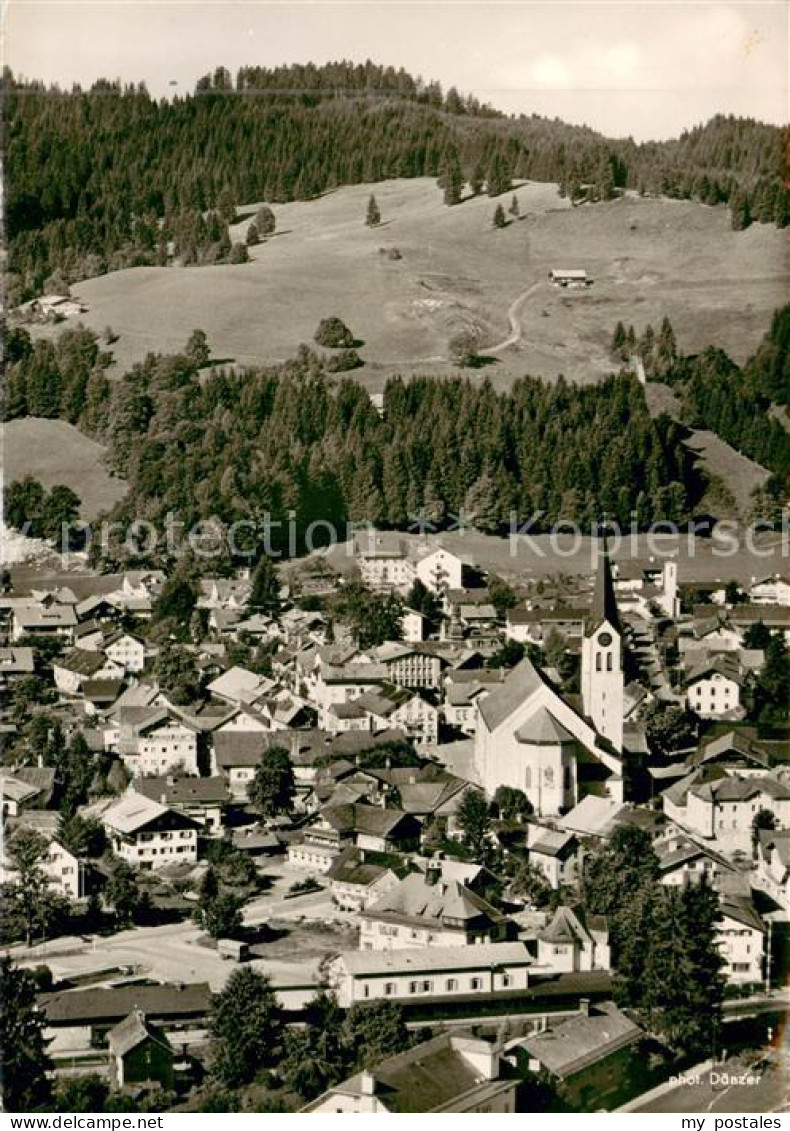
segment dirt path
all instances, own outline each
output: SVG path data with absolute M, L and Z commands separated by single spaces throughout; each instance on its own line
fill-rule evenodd
M 507 316 L 511 331 L 509 335 L 500 342 L 490 347 L 485 347 L 483 351 L 486 356 L 496 354 L 519 342 L 522 335 L 522 329 L 518 314 L 518 310 L 524 301 L 539 289 L 541 283 L 534 283 L 515 299 L 508 309 Z

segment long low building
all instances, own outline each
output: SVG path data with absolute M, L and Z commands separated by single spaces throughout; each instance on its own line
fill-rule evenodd
M 331 964 L 329 976 L 341 1006 L 348 1007 L 357 1003 L 379 999 L 412 999 L 421 995 L 446 998 L 473 993 L 487 994 L 503 990 L 528 989 L 529 969 L 535 962 L 522 942 L 481 944 L 467 947 L 454 946 L 370 951 L 351 951 L 342 953 Z

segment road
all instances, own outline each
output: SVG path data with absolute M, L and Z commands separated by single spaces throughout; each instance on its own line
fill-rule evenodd
M 776 1050 L 767 1056 L 737 1058 L 700 1075 L 697 1080 L 690 1080 L 643 1106 L 631 1109 L 638 1112 L 686 1113 L 787 1112 L 790 1108 L 790 1093 L 788 1085 L 788 1073 L 780 1051 Z M 740 1083 L 738 1078 L 746 1075 L 748 1083 Z
M 113 967 L 135 966 L 146 976 L 160 981 L 209 982 L 213 990 L 221 989 L 235 965 L 220 958 L 215 949 L 199 944 L 204 933 L 191 921 L 153 927 L 132 928 L 108 937 L 90 936 L 57 940 L 30 948 L 15 947 L 10 950 L 15 960 L 26 965 L 47 964 L 57 979 Z M 274 919 L 281 920 L 313 919 L 326 921 L 350 918 L 332 905 L 327 888 L 285 900 L 284 894 L 295 874 L 276 876 L 274 886 L 268 893 L 249 902 L 243 911 L 246 925 L 258 925 Z M 290 982 L 308 978 L 316 971 L 319 959 L 312 957 L 301 960 L 297 949 L 292 960 L 274 959 L 255 960 L 250 964 L 279 981 Z
M 507 316 L 510 327 L 510 334 L 500 342 L 490 347 L 482 347 L 482 353 L 486 356 L 493 355 L 501 352 L 520 341 L 522 336 L 522 328 L 518 313 L 523 302 L 541 287 L 541 283 L 534 283 L 515 299 L 508 309 Z

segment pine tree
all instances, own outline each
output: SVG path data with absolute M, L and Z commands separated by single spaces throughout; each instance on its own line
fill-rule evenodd
M 447 151 L 443 160 L 439 184 L 444 189 L 444 204 L 451 206 L 455 205 L 461 202 L 464 179 L 456 149 L 453 148 Z
M 519 218 L 520 212 L 518 198 L 514 193 L 512 198 L 511 203 L 508 210 L 510 215 L 515 218 Z
M 497 204 L 493 217 L 493 226 L 498 229 L 502 229 L 507 226 L 507 222 L 504 210 L 501 204 Z
M 249 1083 L 260 1069 L 277 1063 L 283 1035 L 283 1023 L 282 1012 L 268 977 L 245 965 L 233 971 L 221 992 L 215 996 L 209 1020 L 209 1030 L 211 1037 L 211 1073 L 228 1087 L 233 1088 Z
M 381 222 L 381 214 L 375 196 L 371 194 L 368 201 L 365 223 L 367 227 L 377 227 Z
M 29 1113 L 39 1108 L 50 1098 L 50 1086 L 47 1073 L 51 1066 L 47 1051 L 48 1042 L 44 1035 L 45 1016 L 37 1006 L 37 991 L 36 980 L 30 971 L 16 967 L 7 956 L 2 958 L 1 968 L 3 992 L 2 1010 L 0 1010 L 0 1053 L 3 1065 L 2 1084 L 3 1110 L 8 1113 Z

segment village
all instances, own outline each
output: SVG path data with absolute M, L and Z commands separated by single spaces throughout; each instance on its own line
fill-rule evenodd
M 95 1075 L 136 1096 L 163 1089 L 177 1111 L 203 1077 L 212 1002 L 240 968 L 267 975 L 287 1024 L 302 1024 L 316 992 L 331 993 L 341 1011 L 395 1004 L 420 1043 L 323 1090 L 302 1111 L 519 1111 L 526 1087 L 571 1110 L 610 1110 L 664 1083 L 681 1066 L 716 1058 L 717 1050 L 688 1044 L 686 1055 L 618 995 L 625 943 L 617 923 L 617 885 L 628 891 L 630 859 L 649 860 L 650 883 L 685 893 L 698 887 L 715 894 L 715 947 L 724 984 L 723 1029 L 788 1007 L 782 992 L 790 910 L 790 748 L 779 724 L 790 639 L 790 577 L 771 575 L 742 586 L 684 579 L 674 561 L 613 561 L 602 535 L 593 576 L 505 581 L 448 550 L 435 535 L 415 541 L 371 528 L 356 534 L 353 573 L 340 576 L 318 554 L 297 571 L 279 571 L 266 559 L 255 569 L 184 575 L 151 568 L 110 575 L 75 575 L 74 587 L 7 589 L 0 601 L 4 642 L 0 652 L 6 956 L 37 975 L 52 1073 L 62 1082 Z M 175 607 L 190 633 L 179 642 L 163 638 L 160 621 Z M 616 885 L 610 913 L 600 913 L 605 883 Z

